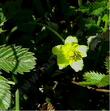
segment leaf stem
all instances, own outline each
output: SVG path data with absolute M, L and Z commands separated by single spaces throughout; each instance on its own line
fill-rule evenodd
M 99 88 L 95 88 L 88 86 L 87 89 L 90 89 L 98 92 L 109 93 L 110 93 L 110 90 L 106 89 Z M 80 82 L 72 81 L 72 83 L 76 85 L 81 86 L 79 83 Z M 84 87 L 83 85 L 82 87 Z
M 19 90 L 17 89 L 15 93 L 15 108 L 16 110 L 14 111 L 20 111 L 20 107 L 19 98 Z

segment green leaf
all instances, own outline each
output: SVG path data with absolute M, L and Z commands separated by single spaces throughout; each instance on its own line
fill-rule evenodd
M 102 14 L 106 11 L 107 7 L 107 2 L 109 1 L 105 0 L 98 0 L 94 2 L 90 2 L 86 4 L 81 6 L 79 10 L 80 11 L 83 13 L 88 13 L 86 14 L 98 16 Z
M 104 9 L 105 8 L 101 7 L 99 8 L 98 8 L 92 11 L 91 14 L 96 16 L 101 15 L 104 10 Z
M 81 5 L 83 6 L 81 6 L 79 7 L 81 8 L 77 9 L 83 13 L 89 13 L 89 7 L 85 6 Z
M 107 57 L 105 61 L 105 66 L 108 74 L 110 71 L 110 57 Z
M 101 41 L 99 37 L 96 35 L 92 36 L 89 36 L 87 40 L 87 44 L 88 44 L 90 50 L 95 50 L 95 49 L 100 41 Z
M 9 73 L 10 72 L 23 74 L 25 72 L 30 72 L 30 70 L 34 68 L 36 63 L 35 61 L 36 59 L 33 55 L 35 54 L 31 52 L 29 52 L 27 48 L 23 48 L 20 46 L 11 45 L 9 46 L 3 45 L 1 46 L 0 47 L 0 69 L 1 69 Z
M 99 86 L 97 87 L 102 87 L 110 85 L 109 80 L 110 79 L 109 75 L 105 75 L 97 85 Z
M 95 35 L 93 36 L 89 36 L 87 40 L 87 43 L 89 47 L 91 43 L 97 36 Z
M 99 87 L 103 87 L 109 85 L 109 76 L 104 74 L 93 72 L 86 72 L 83 77 L 84 77 L 85 81 L 80 82 L 80 85 L 85 86 L 89 86 L 94 85 Z
M 109 18 L 107 14 L 105 14 L 102 18 L 103 23 L 104 22 L 108 22 L 109 20 Z
M 0 110 L 5 110 L 9 108 L 11 102 L 11 98 L 10 85 L 8 84 L 8 80 L 6 79 L 2 76 L 0 76 Z
M 3 30 L 1 27 L 0 30 L 0 34 L 4 32 L 6 32 L 6 30 Z
M 4 15 L 3 10 L 4 9 L 0 8 L 0 25 L 4 25 L 2 24 L 6 21 L 6 17 Z

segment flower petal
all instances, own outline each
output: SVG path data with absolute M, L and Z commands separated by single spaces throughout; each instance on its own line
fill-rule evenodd
M 59 55 L 57 57 L 57 63 L 59 67 L 59 69 L 62 69 L 68 66 L 69 65 L 69 61 L 67 60 L 63 54 Z
M 84 45 L 79 45 L 79 47 L 78 48 L 81 53 L 82 58 L 83 57 L 86 57 L 87 55 L 87 53 L 88 47 Z
M 63 69 L 69 65 L 65 64 L 58 64 L 58 66 L 60 70 Z
M 59 67 L 59 69 L 62 69 L 68 66 L 69 65 L 69 61 L 67 59 L 64 54 L 64 51 L 62 50 L 64 46 L 65 45 L 58 45 L 52 48 L 52 53 L 55 55 L 57 55 L 57 63 Z
M 62 51 L 62 46 L 64 45 L 58 45 L 52 48 L 52 53 L 55 55 L 59 55 Z
M 77 37 L 73 36 L 68 36 L 65 40 L 65 44 L 70 43 L 78 43 L 78 41 Z
M 83 64 L 83 60 L 78 60 L 80 61 L 74 62 L 71 64 L 70 65 L 75 71 L 76 72 L 80 71 L 81 70 L 82 70 L 84 65 Z

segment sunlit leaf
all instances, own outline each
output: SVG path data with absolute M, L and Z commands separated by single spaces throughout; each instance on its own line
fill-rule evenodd
M 105 14 L 102 18 L 102 19 L 104 22 L 108 22 L 109 20 L 109 18 L 107 14 Z
M 9 108 L 11 101 L 11 97 L 10 86 L 7 82 L 9 81 L 2 76 L 0 76 L 0 110 L 5 110 Z
M 103 7 L 99 7 L 101 8 L 98 8 L 92 11 L 91 14 L 96 15 L 101 15 L 104 10 Z
M 102 74 L 97 72 L 98 73 L 94 72 L 86 72 L 83 77 L 84 77 L 85 81 L 80 82 L 80 85 L 86 86 L 90 86 L 94 85 L 99 87 L 103 87 L 109 85 L 109 75 Z
M 0 45 L 0 69 L 1 69 L 9 73 L 10 72 L 23 74 L 25 72 L 30 72 L 30 70 L 34 68 L 36 63 L 35 59 L 36 61 L 36 59 L 33 55 L 35 54 L 31 52 L 29 52 L 27 48 L 22 48 L 21 46 L 17 46 L 13 45 L 9 46 L 2 45 L 1 47 Z

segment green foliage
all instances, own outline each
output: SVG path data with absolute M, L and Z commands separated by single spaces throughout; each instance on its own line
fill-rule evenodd
M 94 86 L 101 87 L 108 86 L 109 84 L 109 75 L 102 74 L 97 72 L 98 73 L 94 72 L 86 72 L 84 75 L 84 77 L 85 81 L 81 82 L 80 81 L 80 85 L 87 86 L 91 86 L 96 85 Z
M 3 45 L 1 46 L 0 47 L 0 69 L 1 69 L 9 73 L 11 71 L 13 73 L 17 73 L 17 72 L 21 74 L 23 74 L 25 72 L 30 72 L 30 70 L 34 68 L 36 63 L 35 60 L 37 59 L 32 55 L 35 55 L 31 52 L 29 52 L 27 48 L 23 48 L 20 46 L 11 45 L 9 46 Z
M 94 2 L 90 2 L 86 5 L 84 5 L 80 7 L 80 11 L 84 12 L 82 13 L 87 13 L 91 15 L 97 16 L 102 15 L 105 11 L 106 9 L 107 11 L 107 5 L 108 1 L 106 0 L 98 0 Z
M 4 9 L 0 8 L 0 24 L 1 26 L 3 22 L 4 23 L 6 21 L 6 17 L 4 15 L 3 10 Z
M 2 76 L 0 76 L 0 110 L 5 110 L 9 108 L 11 102 L 11 98 L 10 85 L 8 84 L 8 80 Z
M 110 5 L 110 1 L 106 0 L 0 0 L 0 110 L 4 109 L 13 110 L 52 110 L 54 109 L 53 105 L 55 104 L 55 110 L 69 110 L 87 110 L 92 108 L 100 110 L 107 109 L 108 111 L 108 106 L 110 106 L 105 103 L 109 103 L 107 98 L 109 94 L 106 93 L 110 91 L 108 86 L 109 84 L 109 65 L 108 36 L 109 32 L 108 27 L 110 22 L 109 18 Z M 102 89 L 102 93 L 97 93 L 97 90 L 92 91 L 88 91 L 88 86 L 91 86 L 91 89 Z M 80 83 L 80 86 L 76 87 L 76 84 L 72 85 L 72 80 L 77 83 L 77 79 Z M 56 57 L 52 55 L 56 55 L 57 59 L 57 64 L 55 58 Z M 8 84 L 14 85 L 11 88 Z M 87 88 L 83 88 L 82 86 L 87 86 Z M 67 36 L 69 35 L 75 35 L 73 36 Z M 49 101 L 45 100 L 48 98 Z
M 65 44 L 63 45 L 58 45 L 54 47 L 53 47 L 52 51 L 54 55 L 57 55 L 57 62 L 60 70 L 61 69 L 62 69 L 68 66 L 69 65 L 77 72 L 81 70 L 82 70 L 83 66 L 83 62 L 82 58 L 87 56 L 87 53 L 86 55 L 88 48 L 89 47 L 82 45 L 78 45 L 78 41 L 76 37 L 70 36 L 68 36 L 65 40 Z
M 109 0 L 98 0 L 94 2 L 89 2 L 88 4 L 84 5 L 83 5 L 79 8 L 79 12 L 80 11 L 85 14 L 89 15 L 89 19 L 84 22 L 86 22 L 85 27 L 86 25 L 87 29 L 91 30 L 95 28 L 98 32 L 98 30 L 101 32 L 106 32 L 108 29 L 109 21 L 108 17 L 109 19 L 108 15 L 109 17 L 108 12 L 109 14 L 109 8 L 107 7 L 108 1 Z M 104 23 L 104 26 L 101 25 Z
M 4 32 L 6 31 L 1 28 L 1 27 L 4 23 L 6 21 L 6 17 L 4 15 L 2 8 L 0 8 L 0 33 Z
M 107 57 L 105 61 L 105 66 L 108 73 L 110 73 L 110 57 Z

